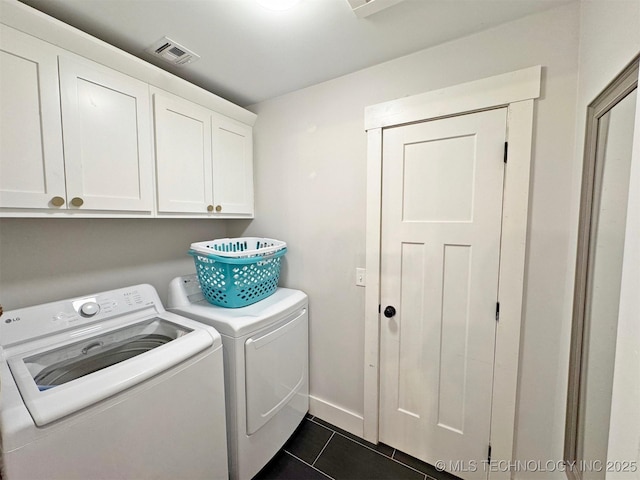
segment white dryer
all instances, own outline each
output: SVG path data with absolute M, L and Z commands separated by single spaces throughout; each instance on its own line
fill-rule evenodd
M 276 454 L 303 419 L 309 407 L 308 384 L 308 298 L 303 292 L 279 287 L 270 297 L 246 307 L 231 309 L 211 305 L 204 298 L 196 275 L 175 278 L 170 284 L 167 309 L 214 327 L 222 336 L 224 357 L 230 478 L 234 480 L 249 480 Z
M 224 401 L 224 387 L 221 338 L 214 329 L 164 310 L 155 290 L 148 284 L 5 312 L 0 321 L 0 376 L 2 388 L 0 411 L 2 476 L 5 480 L 36 479 L 120 479 L 143 478 L 170 479 L 181 478 L 228 479 Z

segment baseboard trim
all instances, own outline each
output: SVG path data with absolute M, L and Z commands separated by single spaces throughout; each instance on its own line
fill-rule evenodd
M 316 397 L 310 394 L 309 398 L 310 402 L 310 414 L 316 416 L 329 423 L 360 437 L 363 437 L 364 425 L 363 416 Z

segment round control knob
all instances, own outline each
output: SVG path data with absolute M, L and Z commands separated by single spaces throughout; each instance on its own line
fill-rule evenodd
M 214 210 L 214 206 L 212 205 L 208 205 L 207 207 L 207 211 L 210 212 L 212 212 Z
M 220 212 L 222 211 L 222 207 L 221 205 L 217 205 L 215 208 L 216 212 Z
M 80 307 L 80 312 L 82 316 L 87 317 L 91 317 L 95 315 L 99 312 L 100 308 L 98 304 L 95 302 L 87 302 Z
M 384 311 L 384 313 L 385 317 L 390 318 L 391 318 L 396 315 L 396 309 L 392 306 L 387 306 Z
M 82 198 L 78 197 L 74 197 L 71 201 L 71 204 L 76 207 L 80 207 L 82 206 L 84 202 Z

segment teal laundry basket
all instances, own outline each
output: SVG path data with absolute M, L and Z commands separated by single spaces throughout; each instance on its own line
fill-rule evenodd
M 279 281 L 281 261 L 287 250 L 286 243 L 275 239 L 252 237 L 218 239 L 206 242 L 193 243 L 188 253 L 194 258 L 196 270 L 204 297 L 211 304 L 228 308 L 239 308 L 258 302 L 274 293 Z

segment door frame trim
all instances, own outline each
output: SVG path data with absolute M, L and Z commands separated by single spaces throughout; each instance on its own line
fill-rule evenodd
M 500 301 L 500 320 L 497 324 L 492 402 L 491 437 L 492 461 L 512 462 L 514 455 L 519 358 L 525 272 L 531 160 L 533 136 L 534 100 L 540 97 L 542 69 L 540 65 L 512 72 L 367 107 L 365 111 L 365 128 L 367 132 L 367 162 L 366 265 L 365 318 L 364 339 L 364 403 L 363 416 L 364 438 L 377 444 L 379 437 L 380 313 L 381 204 L 382 198 L 382 132 L 384 128 L 503 107 L 508 109 L 507 125 L 508 165 L 505 171 L 498 297 Z M 510 472 L 488 472 L 491 479 L 510 478 Z

